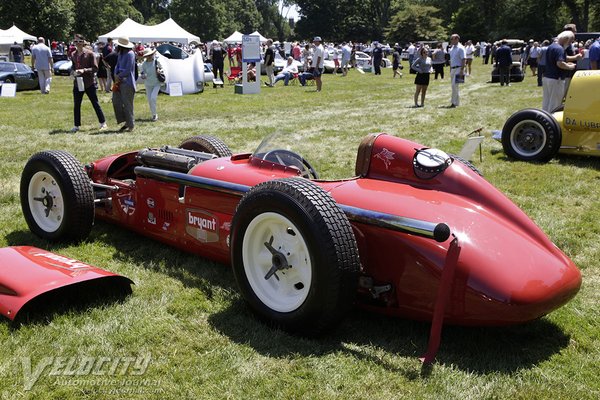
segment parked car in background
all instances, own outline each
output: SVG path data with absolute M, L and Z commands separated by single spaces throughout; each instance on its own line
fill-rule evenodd
M 17 91 L 26 90 L 33 90 L 39 88 L 39 84 L 37 72 L 32 70 L 28 65 L 22 63 L 6 62 L 0 62 L 0 85 L 6 83 L 17 83 Z
M 508 118 L 501 132 L 495 130 L 493 138 L 502 142 L 504 151 L 509 157 L 524 161 L 548 161 L 558 153 L 596 156 L 600 156 L 600 120 L 598 112 L 600 108 L 600 70 L 576 71 L 569 86 L 564 105 L 559 107 L 551 113 L 542 110 L 530 108 L 518 111 Z
M 513 62 L 510 71 L 510 82 L 522 82 L 525 76 L 523 70 L 520 60 L 523 47 L 525 46 L 525 42 L 523 40 L 511 39 L 507 39 L 507 44 L 511 47 L 512 51 L 512 58 Z M 491 76 L 491 82 L 496 83 L 500 82 L 500 76 L 499 71 L 497 65 L 493 65 Z M 500 46 L 502 41 L 498 41 L 494 43 L 498 48 Z
M 164 72 L 165 78 L 165 84 L 161 86 L 160 92 L 171 94 L 171 84 L 181 84 L 182 94 L 189 94 L 203 92 L 205 83 L 213 80 L 207 81 L 206 70 L 201 51 L 197 51 L 193 54 L 189 54 L 184 50 L 176 46 L 166 43 L 157 47 L 157 60 Z
M 364 52 L 360 51 L 356 51 L 355 54 L 356 66 L 362 68 L 366 66 L 370 66 L 371 64 L 371 56 Z
M 62 60 L 55 62 L 53 65 L 53 71 L 55 75 L 63 75 L 67 76 L 70 75 L 71 67 L 72 69 L 72 61 L 70 60 Z

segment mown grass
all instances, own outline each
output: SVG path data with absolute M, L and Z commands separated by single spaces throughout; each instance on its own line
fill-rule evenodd
M 544 165 L 508 161 L 499 144 L 489 139 L 489 131 L 501 128 L 508 115 L 521 108 L 541 106 L 541 91 L 531 77 L 506 89 L 487 83 L 490 68 L 475 61 L 475 72 L 461 90 L 461 107 L 449 110 L 450 88 L 448 80 L 431 82 L 424 109 L 412 109 L 413 78 L 392 79 L 391 70 L 384 70 L 381 77 L 352 71 L 348 77 L 325 75 L 323 93 L 314 93 L 314 87 L 264 87 L 259 95 L 234 95 L 232 86 L 215 90 L 208 86 L 203 94 L 175 98 L 159 96 L 159 121 L 153 124 L 142 92 L 135 97 L 137 126 L 133 133 L 117 133 L 109 94 L 99 95 L 111 129 L 99 133 L 93 109 L 84 98 L 82 131 L 75 135 L 66 133 L 72 126 L 71 82 L 67 78 L 55 77 L 51 95 L 43 96 L 37 92 L 19 92 L 14 99 L 0 98 L 0 155 L 0 246 L 32 244 L 129 276 L 136 284 L 132 295 L 120 301 L 99 302 L 88 308 L 63 310 L 46 318 L 15 326 L 6 320 L 0 321 L 0 398 L 107 398 L 366 399 L 426 398 L 453 399 L 578 399 L 599 397 L 600 300 L 599 229 L 600 159 L 561 156 Z M 436 364 L 424 370 L 417 358 L 426 348 L 429 325 L 354 311 L 334 333 L 317 340 L 299 338 L 268 328 L 254 319 L 241 301 L 230 268 L 182 252 L 115 227 L 97 223 L 89 240 L 79 245 L 50 244 L 29 233 L 19 206 L 19 178 L 28 156 L 42 149 L 66 149 L 84 163 L 118 151 L 179 143 L 191 135 L 210 134 L 222 138 L 235 152 L 252 151 L 264 136 L 279 130 L 304 145 L 304 152 L 325 178 L 352 176 L 357 145 L 367 133 L 382 131 L 457 153 L 469 132 L 481 127 L 488 136 L 483 145 L 483 161 L 473 160 L 486 178 L 513 199 L 582 269 L 583 286 L 577 297 L 566 306 L 531 324 L 501 329 L 446 327 Z M 51 376 L 47 369 L 29 392 L 24 389 L 23 359 L 30 358 L 34 367 L 45 357 L 122 357 L 150 354 L 150 364 L 144 376 L 113 376 L 114 384 L 94 381 L 95 376 Z

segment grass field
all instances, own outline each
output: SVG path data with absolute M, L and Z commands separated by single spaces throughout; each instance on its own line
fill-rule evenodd
M 476 58 L 474 73 L 461 90 L 461 107 L 450 110 L 450 83 L 432 80 L 424 108 L 412 109 L 413 75 L 393 80 L 391 69 L 378 76 L 351 71 L 348 77 L 325 75 L 322 93 L 300 86 L 265 88 L 257 95 L 234 95 L 232 86 L 216 89 L 208 86 L 203 94 L 178 97 L 158 96 L 159 121 L 153 123 L 143 92 L 135 99 L 136 129 L 130 133 L 118 133 L 109 94 L 99 94 L 110 129 L 101 133 L 89 101 L 83 99 L 82 130 L 76 134 L 66 133 L 72 126 L 72 83 L 68 78 L 54 77 L 51 95 L 43 96 L 38 91 L 19 92 L 15 98 L 0 98 L 0 155 L 0 246 L 34 245 L 128 276 L 136 283 L 132 295 L 119 302 L 101 302 L 88 308 L 63 310 L 46 319 L 15 327 L 6 319 L 0 321 L 0 398 L 74 399 L 78 398 L 235 399 L 594 399 L 600 398 L 600 159 L 561 156 L 542 166 L 507 160 L 500 145 L 488 137 L 492 129 L 500 129 L 507 117 L 520 108 L 541 106 L 541 90 L 532 76 L 507 88 L 488 83 L 491 68 Z M 424 369 L 417 358 L 425 352 L 430 325 L 354 311 L 334 333 L 317 340 L 301 339 L 266 327 L 254 319 L 237 293 L 231 269 L 105 224 L 97 222 L 88 241 L 77 245 L 50 244 L 30 234 L 19 205 L 19 176 L 29 156 L 43 149 L 65 149 L 84 163 L 120 151 L 178 143 L 191 135 L 208 134 L 220 137 L 235 152 L 252 151 L 265 135 L 281 130 L 307 145 L 306 156 L 326 178 L 349 176 L 353 173 L 357 145 L 365 134 L 383 131 L 454 153 L 459 151 L 469 131 L 484 128 L 483 160 L 473 159 L 486 178 L 519 205 L 582 270 L 583 287 L 568 305 L 537 321 L 521 326 L 497 329 L 445 327 L 436 364 Z M 105 356 L 121 368 L 129 357 L 148 365 L 140 376 L 131 368 L 124 373 L 64 375 L 64 365 L 74 362 L 76 367 Z

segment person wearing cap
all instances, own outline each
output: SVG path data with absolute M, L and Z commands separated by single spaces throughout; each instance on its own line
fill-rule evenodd
M 374 74 L 377 75 L 381 75 L 381 65 L 383 58 L 383 50 L 378 41 L 375 41 L 372 43 L 373 47 L 372 51 L 373 59 Z
M 135 55 L 133 51 L 134 45 L 127 37 L 121 37 L 116 42 L 118 55 L 117 62 L 114 73 L 114 81 L 112 98 L 113 106 L 117 123 L 124 123 L 120 129 L 122 131 L 132 131 L 134 128 L 134 97 L 136 89 L 135 67 L 136 67 Z
M 152 121 L 157 121 L 158 117 L 156 109 L 157 99 L 160 88 L 162 84 L 158 79 L 156 71 L 157 68 L 155 56 L 156 50 L 148 48 L 143 53 L 144 62 L 141 68 L 142 69 L 141 76 L 146 79 L 144 80 L 146 96 L 152 116 Z
M 80 130 L 81 122 L 81 105 L 84 93 L 87 95 L 96 113 L 99 123 L 99 129 L 102 130 L 107 128 L 105 116 L 99 103 L 96 91 L 96 82 L 94 76 L 98 69 L 97 60 L 93 52 L 84 47 L 85 43 L 84 37 L 80 34 L 76 34 L 73 41 L 76 47 L 75 51 L 71 53 L 72 69 L 71 73 L 75 77 L 73 90 L 74 104 L 74 126 L 70 131 L 74 133 Z
M 53 63 L 52 54 L 50 48 L 44 44 L 44 37 L 38 37 L 38 43 L 31 48 L 31 68 L 37 70 L 40 90 L 42 94 L 48 94 L 50 91 L 50 86 L 52 78 L 51 70 L 52 72 Z
M 312 54 L 311 72 L 316 83 L 317 88 L 316 91 L 320 92 L 322 88 L 322 83 L 321 76 L 323 72 L 324 64 L 324 49 L 322 45 L 322 41 L 320 36 L 316 36 L 313 40 L 314 47 L 313 56 Z

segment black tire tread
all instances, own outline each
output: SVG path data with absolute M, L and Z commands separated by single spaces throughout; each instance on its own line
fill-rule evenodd
M 505 123 L 502 130 L 502 144 L 505 154 L 512 158 L 524 161 L 547 162 L 557 154 L 561 144 L 562 138 L 562 132 L 559 124 L 550 113 L 540 109 L 528 108 L 516 112 L 509 117 Z M 516 123 L 526 119 L 534 120 L 544 125 L 548 125 L 548 127 L 554 131 L 554 136 L 547 133 L 548 137 L 547 140 L 551 141 L 550 145 L 534 156 L 528 157 L 521 156 L 514 151 L 510 143 L 510 137 L 511 131 Z
M 475 172 L 482 177 L 484 176 L 482 172 L 469 161 L 463 158 L 453 154 L 448 154 L 451 158 L 460 162 L 470 169 Z
M 193 136 L 183 140 L 179 147 L 184 149 L 191 150 L 206 152 L 217 155 L 219 157 L 230 157 L 232 153 L 228 146 L 220 139 L 216 137 L 209 135 L 199 135 L 197 136 Z
M 355 296 L 360 263 L 357 245 L 352 227 L 345 214 L 330 195 L 314 183 L 303 178 L 287 178 L 265 182 L 256 186 L 241 199 L 231 226 L 234 237 L 232 241 L 232 252 L 235 247 L 233 242 L 243 238 L 236 238 L 239 213 L 245 206 L 246 200 L 272 191 L 291 198 L 307 211 L 312 222 L 311 226 L 319 230 L 318 238 L 329 238 L 329 240 L 319 242 L 319 251 L 326 252 L 324 259 L 335 260 L 337 267 L 328 269 L 328 281 L 335 283 L 328 286 L 327 300 L 319 304 L 320 312 L 315 318 L 297 323 L 282 323 L 278 321 L 269 320 L 259 313 L 258 316 L 277 326 L 293 333 L 311 337 L 319 335 L 334 328 L 345 316 L 353 305 L 353 301 Z M 236 280 L 240 278 L 236 272 Z
M 81 241 L 89 235 L 94 222 L 94 196 L 91 184 L 82 164 L 68 152 L 60 150 L 47 150 L 35 154 L 31 156 L 24 168 L 21 179 L 20 191 L 21 203 L 24 215 L 29 226 L 33 233 L 47 240 L 56 241 L 62 240 L 71 241 Z M 56 233 L 50 234 L 41 230 L 35 222 L 29 210 L 28 199 L 28 189 L 30 178 L 45 165 L 54 176 L 64 196 L 65 218 L 61 227 Z

